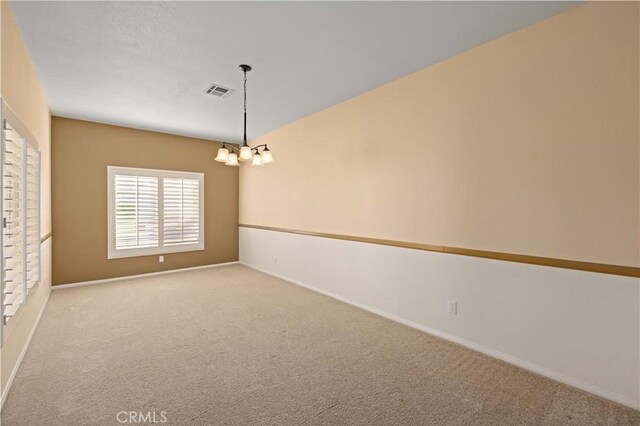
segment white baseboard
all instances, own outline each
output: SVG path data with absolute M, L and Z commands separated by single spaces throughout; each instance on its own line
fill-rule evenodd
M 16 363 L 7 382 L 6 386 L 1 396 L 0 403 L 0 413 L 8 395 L 10 388 L 23 360 L 29 346 L 32 338 L 39 323 L 49 299 L 51 293 L 50 288 L 44 301 L 31 330 L 23 347 Z
M 418 330 L 444 339 L 484 354 L 568 385 L 631 408 L 640 410 L 640 403 L 628 398 L 560 373 L 490 348 L 447 333 L 436 330 L 414 322 L 362 304 L 284 276 L 279 275 L 243 262 L 239 263 L 257 271 L 264 273 L 327 296 L 375 314 Z
M 192 267 L 169 270 L 149 273 L 126 276 L 97 280 L 88 281 L 57 285 L 50 287 L 54 290 L 99 284 L 120 281 L 125 280 L 142 278 L 174 273 L 191 271 L 195 270 L 226 266 L 240 263 L 237 261 L 230 262 L 214 264 Z

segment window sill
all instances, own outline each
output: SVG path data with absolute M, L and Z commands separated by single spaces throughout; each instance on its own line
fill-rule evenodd
M 115 259 L 159 255 L 163 255 L 175 253 L 201 251 L 205 250 L 204 243 L 199 244 L 179 244 L 158 248 L 127 249 L 115 250 L 109 250 L 108 256 L 108 260 Z

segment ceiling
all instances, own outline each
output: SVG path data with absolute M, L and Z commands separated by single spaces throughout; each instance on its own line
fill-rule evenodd
M 12 9 L 44 89 L 52 114 L 62 116 L 182 135 L 237 142 L 242 138 L 242 75 L 236 66 L 247 62 L 255 69 L 248 74 L 248 136 L 253 138 L 366 91 L 580 4 L 573 2 L 11 2 Z M 213 82 L 237 90 L 234 94 L 223 100 L 204 93 Z

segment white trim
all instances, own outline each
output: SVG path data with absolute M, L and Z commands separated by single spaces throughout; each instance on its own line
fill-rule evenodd
M 243 262 L 238 263 L 255 270 L 305 288 L 367 311 L 426 333 L 433 335 L 476 351 L 554 380 L 593 394 L 640 411 L 640 403 L 631 399 L 549 369 L 473 342 L 414 322 L 366 305 L 352 301 L 348 299 L 289 278 L 255 267 Z
M 10 375 L 9 379 L 3 392 L 2 393 L 0 401 L 0 412 L 7 397 L 13 381 L 17 373 L 30 344 L 32 338 L 39 323 L 49 299 L 51 292 L 49 288 L 44 302 L 29 334 L 27 338 L 16 363 Z
M 54 290 L 84 286 L 120 281 L 134 279 L 156 276 L 160 275 L 204 269 L 218 267 L 233 265 L 239 263 L 239 261 L 232 261 L 234 262 L 229 262 L 192 267 L 168 270 L 149 273 L 139 274 L 105 279 L 71 283 L 59 285 L 55 285 L 51 287 Z

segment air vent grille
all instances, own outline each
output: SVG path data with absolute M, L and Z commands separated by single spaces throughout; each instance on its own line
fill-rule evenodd
M 207 88 L 206 93 L 214 96 L 222 98 L 226 98 L 235 92 L 235 90 L 221 86 L 216 84 L 212 84 Z

